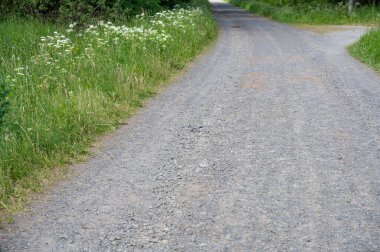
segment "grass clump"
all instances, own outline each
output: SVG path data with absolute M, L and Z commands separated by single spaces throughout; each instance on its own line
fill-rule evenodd
M 376 70 L 380 72 L 380 28 L 377 28 L 372 30 L 361 38 L 361 39 L 349 47 L 349 51 L 354 57 L 371 66 Z
M 145 98 L 153 95 L 176 71 L 180 69 L 216 36 L 217 29 L 215 21 L 207 7 L 179 7 L 172 10 L 165 10 L 149 16 L 143 14 L 132 20 L 126 25 L 116 25 L 110 22 L 99 21 L 98 23 L 79 27 L 74 23 L 66 27 L 58 26 L 34 20 L 9 19 L 0 23 L 0 73 L 1 77 L 0 90 L 0 105 L 4 112 L 1 117 L 2 123 L 0 127 L 0 208 L 11 210 L 21 202 L 28 191 L 41 189 L 43 178 L 51 174 L 51 168 L 71 162 L 87 149 L 88 144 L 94 140 L 96 135 L 114 128 L 135 109 L 140 106 Z
M 0 127 L 2 126 L 4 115 L 8 112 L 9 106 L 10 105 L 8 99 L 9 89 L 8 89 L 6 84 L 4 81 L 3 77 L 0 76 Z
M 270 17 L 277 21 L 289 23 L 316 24 L 333 24 L 337 25 L 344 24 L 372 24 L 377 22 L 380 18 L 380 7 L 369 5 L 357 6 L 352 15 L 348 15 L 348 7 L 346 3 L 340 2 L 336 4 L 323 1 L 309 1 L 305 2 L 301 1 L 286 2 L 281 4 L 281 1 L 257 0 L 229 0 L 230 3 L 255 13 Z

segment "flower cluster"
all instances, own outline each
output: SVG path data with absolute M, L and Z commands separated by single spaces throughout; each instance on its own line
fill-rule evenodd
M 175 8 L 177 9 L 158 12 L 152 16 L 148 16 L 143 13 L 136 18 L 133 26 L 121 25 L 116 25 L 110 22 L 101 21 L 96 24 L 89 25 L 84 29 L 76 29 L 76 23 L 70 24 L 66 30 L 61 32 L 55 32 L 50 36 L 45 36 L 40 38 L 39 48 L 39 53 L 32 57 L 32 66 L 42 66 L 50 72 L 58 70 L 61 73 L 68 73 L 68 66 L 78 65 L 86 59 L 94 62 L 95 57 L 98 50 L 108 50 L 111 48 L 120 48 L 121 45 L 138 47 L 145 50 L 149 47 L 159 51 L 168 50 L 169 45 L 173 40 L 173 34 L 186 33 L 186 29 L 194 29 L 195 24 L 194 21 L 197 17 L 204 14 L 202 9 L 198 8 Z M 27 78 L 27 66 L 19 66 L 15 69 L 15 74 L 17 78 Z M 41 78 L 39 75 L 35 77 Z
M 194 8 L 186 9 L 180 8 L 170 11 L 163 11 L 155 14 L 152 21 L 152 24 L 162 28 L 169 24 L 172 28 L 177 29 L 181 29 L 186 27 L 187 26 L 195 26 L 194 22 L 193 21 L 196 17 L 204 14 L 202 9 L 200 8 Z
M 70 57 L 74 49 L 74 46 L 71 40 L 67 36 L 63 34 L 55 31 L 53 36 L 40 37 L 40 53 L 36 55 L 32 58 L 32 63 L 37 64 L 54 65 L 61 58 Z

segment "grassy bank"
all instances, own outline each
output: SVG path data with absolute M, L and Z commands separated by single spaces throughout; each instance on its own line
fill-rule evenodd
M 380 72 L 380 28 L 371 31 L 365 35 L 358 41 L 349 47 L 349 50 L 352 55 L 356 58 L 369 65 L 375 69 L 376 70 Z
M 366 6 L 361 6 L 356 8 L 351 16 L 348 15 L 347 10 L 348 9 L 347 5 L 341 3 L 337 4 L 324 3 L 323 1 L 311 1 L 307 3 L 289 4 L 285 4 L 273 3 L 273 1 L 267 0 L 227 0 L 232 4 L 258 14 L 273 18 L 275 20 L 282 22 L 291 23 L 314 24 L 372 24 L 377 22 L 380 17 L 380 7 Z
M 0 205 L 3 210 L 12 212 L 19 206 L 29 191 L 41 190 L 45 178 L 51 176 L 52 168 L 70 163 L 84 153 L 96 136 L 115 127 L 141 105 L 144 99 L 152 95 L 216 36 L 217 27 L 212 16 L 207 8 L 189 7 L 160 12 L 150 17 L 142 15 L 132 20 L 126 25 L 117 25 L 105 22 L 78 28 L 74 23 L 67 27 L 58 27 L 48 23 L 30 20 L 8 19 L 0 23 L 0 111 L 5 112 L 0 114 Z

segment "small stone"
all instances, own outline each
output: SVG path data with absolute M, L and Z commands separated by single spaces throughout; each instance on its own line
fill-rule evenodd
M 201 163 L 200 162 L 199 167 L 203 168 L 207 168 L 208 166 L 208 164 L 206 163 Z

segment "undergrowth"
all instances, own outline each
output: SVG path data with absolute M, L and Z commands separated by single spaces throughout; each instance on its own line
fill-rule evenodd
M 144 99 L 151 96 L 180 69 L 215 37 L 217 29 L 215 22 L 207 6 L 179 8 L 159 12 L 152 16 L 141 14 L 124 26 L 102 21 L 95 24 L 78 27 L 75 23 L 67 27 L 57 26 L 40 21 L 11 18 L 0 23 L 0 181 L 0 206 L 2 213 L 18 211 L 29 191 L 40 191 L 43 187 L 43 180 L 53 174 L 51 169 L 72 162 L 85 153 L 90 143 L 94 141 L 97 135 L 114 128 L 137 108 L 141 106 Z

